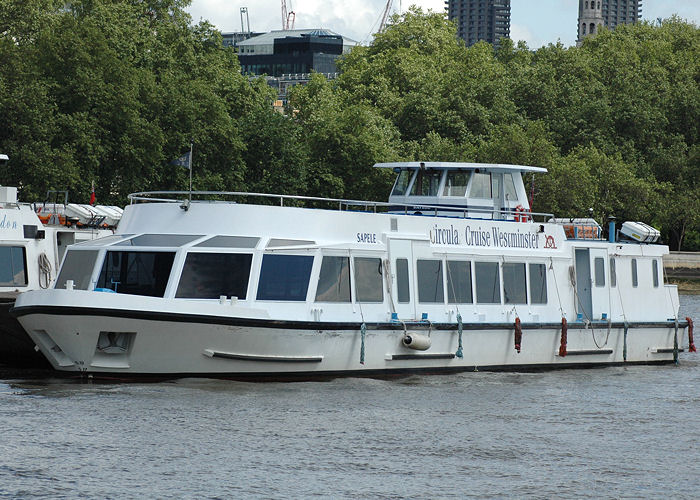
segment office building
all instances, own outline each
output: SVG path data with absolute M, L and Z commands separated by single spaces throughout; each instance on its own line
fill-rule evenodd
M 457 25 L 457 34 L 470 46 L 481 40 L 497 45 L 499 40 L 510 36 L 510 0 L 445 0 L 446 10 L 449 19 L 455 21 Z

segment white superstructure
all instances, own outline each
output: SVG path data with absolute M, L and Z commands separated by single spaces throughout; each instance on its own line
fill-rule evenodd
M 13 312 L 55 368 L 75 372 L 126 374 L 310 377 L 343 374 L 372 375 L 418 371 L 446 371 L 673 361 L 686 342 L 685 321 L 678 321 L 677 287 L 663 283 L 661 257 L 668 252 L 667 246 L 604 241 L 584 218 L 573 228 L 530 211 L 521 173 L 545 170 L 511 165 L 425 163 L 379 164 L 399 173 L 389 203 L 323 200 L 335 209 L 287 207 L 308 200 L 318 206 L 322 200 L 281 196 L 261 198 L 266 204 L 195 201 L 139 202 L 149 198 L 164 199 L 164 193 L 133 195 L 114 236 L 72 246 L 68 251 L 54 289 L 29 292 L 19 298 Z

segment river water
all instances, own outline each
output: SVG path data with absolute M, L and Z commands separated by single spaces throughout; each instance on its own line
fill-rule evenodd
M 343 378 L 324 382 L 288 383 L 249 383 L 198 379 L 146 384 L 73 383 L 58 379 L 0 380 L 0 498 L 463 498 L 467 497 L 604 498 L 697 498 L 700 493 L 700 354 L 681 353 L 679 365 L 620 367 L 528 373 L 470 373 L 440 376 L 415 376 L 391 380 Z M 700 296 L 681 296 L 681 317 L 691 316 L 700 324 Z

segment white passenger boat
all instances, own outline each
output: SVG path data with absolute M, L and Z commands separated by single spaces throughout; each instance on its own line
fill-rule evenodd
M 378 164 L 399 173 L 388 203 L 232 193 L 201 193 L 221 199 L 225 195 L 245 197 L 246 203 L 181 200 L 186 194 L 142 193 L 133 195 L 114 236 L 70 246 L 54 288 L 21 294 L 12 312 L 57 370 L 106 375 L 196 375 L 261 378 L 266 376 L 303 378 L 342 375 L 386 375 L 413 372 L 439 372 L 673 362 L 690 341 L 687 321 L 679 320 L 677 287 L 663 283 L 662 257 L 667 246 L 617 239 L 613 228 L 610 241 L 602 239 L 600 227 L 593 219 L 552 219 L 550 215 L 531 213 L 521 175 L 546 169 L 512 165 L 431 162 Z M 298 207 L 302 202 L 317 206 L 328 202 L 334 209 Z M 257 196 L 264 204 L 250 203 Z
M 32 204 L 17 202 L 17 187 L 0 186 L 0 364 L 17 368 L 27 368 L 48 367 L 46 359 L 34 349 L 34 344 L 16 320 L 8 314 L 15 302 L 16 297 L 23 291 L 50 288 L 53 284 L 61 261 L 69 245 L 113 234 L 113 229 L 121 214 L 121 209 L 114 207 L 68 204 L 65 191 L 63 202 L 48 202 Z

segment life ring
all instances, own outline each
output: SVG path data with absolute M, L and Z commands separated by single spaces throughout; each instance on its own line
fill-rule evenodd
M 529 218 L 529 214 L 528 216 L 527 211 L 522 205 L 517 205 L 515 208 L 515 216 L 514 218 L 516 222 L 528 222 Z

